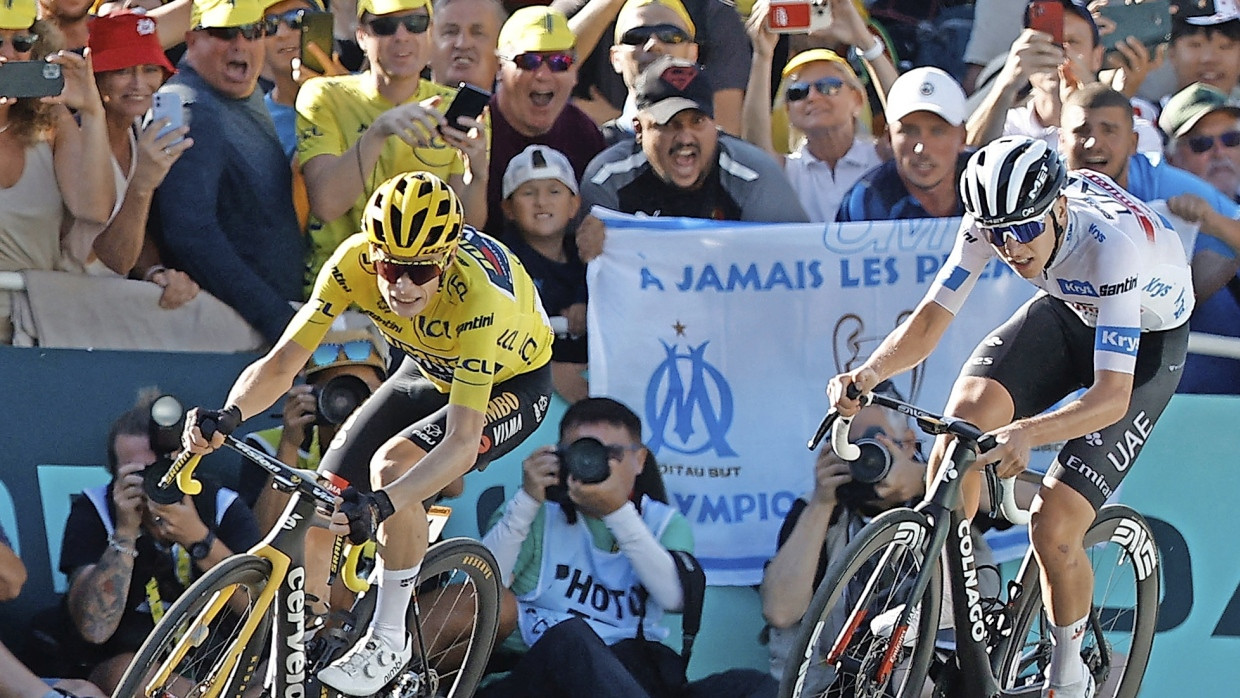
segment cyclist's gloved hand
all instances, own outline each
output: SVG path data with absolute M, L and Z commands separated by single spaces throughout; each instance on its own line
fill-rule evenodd
M 199 410 L 198 425 L 205 438 L 210 439 L 217 432 L 226 436 L 231 434 L 242 422 L 242 416 L 239 408 L 235 405 L 230 405 L 219 410 Z
M 372 493 L 364 493 L 351 486 L 341 492 L 342 502 L 337 510 L 346 516 L 348 522 L 350 542 L 355 545 L 361 545 L 374 538 L 379 524 L 393 514 L 395 510 L 388 495 L 382 490 L 376 490 Z

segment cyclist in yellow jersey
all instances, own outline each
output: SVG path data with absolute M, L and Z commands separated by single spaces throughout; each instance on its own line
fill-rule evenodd
M 320 272 L 311 297 L 270 352 L 245 369 L 231 389 L 224 409 L 190 411 L 184 439 L 188 449 L 201 453 L 223 445 L 221 434 L 205 439 L 198 425 L 212 418 L 226 434 L 246 417 L 268 408 L 285 393 L 337 315 L 355 304 L 407 358 L 343 426 L 323 457 L 319 470 L 338 474 L 350 482 L 333 517 L 331 531 L 360 542 L 378 532 L 380 577 L 374 617 L 364 637 L 318 676 L 325 683 L 348 695 L 371 695 L 387 684 L 411 657 L 411 641 L 404 619 L 427 543 L 427 518 L 422 502 L 472 468 L 482 468 L 532 434 L 546 414 L 552 390 L 549 365 L 553 334 L 533 283 L 520 262 L 504 246 L 464 224 L 460 201 L 444 181 L 429 173 L 417 172 L 396 176 L 379 186 L 367 204 L 360 233 L 346 240 Z

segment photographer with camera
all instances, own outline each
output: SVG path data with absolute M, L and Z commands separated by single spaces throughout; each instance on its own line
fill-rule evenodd
M 521 653 L 511 673 L 478 692 L 480 698 L 678 698 L 774 695 L 775 684 L 760 672 L 741 669 L 724 672 L 690 683 L 685 678 L 686 658 L 660 641 L 669 633 L 660 621 L 665 612 L 688 614 L 690 601 L 705 591 L 704 581 L 693 582 L 693 539 L 689 522 L 667 501 L 658 467 L 641 441 L 641 420 L 626 406 L 612 399 L 593 397 L 570 405 L 560 424 L 560 445 L 539 447 L 523 461 L 523 484 L 482 540 L 495 555 L 503 585 L 502 616 L 519 628 L 504 644 L 504 649 Z
M 895 424 L 894 413 L 875 407 L 862 410 L 854 419 L 850 429 L 850 439 L 861 447 L 861 458 L 851 462 L 841 460 L 826 443 L 817 454 L 814 469 L 814 487 L 811 495 L 795 500 L 779 532 L 778 551 L 766 568 L 760 590 L 763 614 L 768 624 L 770 668 L 775 677 L 782 676 L 788 650 L 796 636 L 799 624 L 833 556 L 839 553 L 872 516 L 920 497 L 925 487 L 925 464 L 916 451 L 914 433 L 907 424 Z M 824 663 L 813 664 L 806 682 L 806 695 L 818 695 L 834 681 L 834 668 Z M 876 393 L 897 394 L 889 382 L 875 388 Z M 835 639 L 838 629 L 827 628 L 821 635 L 829 643 Z
M 74 496 L 63 536 L 59 569 L 70 579 L 64 606 L 68 619 L 58 656 L 90 671 L 88 679 L 110 694 L 139 647 L 166 610 L 194 580 L 234 552 L 248 549 L 261 538 L 254 515 L 234 491 L 204 481 L 203 491 L 194 497 L 157 488 L 156 482 L 168 468 L 179 444 L 184 412 L 175 398 L 145 396 L 111 425 L 108 437 L 108 466 L 113 478 L 108 485 L 86 489 Z

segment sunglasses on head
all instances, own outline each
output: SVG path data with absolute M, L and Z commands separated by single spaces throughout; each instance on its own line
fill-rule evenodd
M 391 36 L 396 33 L 398 26 L 404 26 L 408 33 L 415 34 L 425 33 L 429 26 L 430 18 L 429 14 L 411 14 L 402 16 L 382 16 L 371 19 L 368 23 L 372 33 L 378 36 Z
M 1021 244 L 1028 244 L 1044 232 L 1045 226 L 1042 217 L 1037 220 L 1014 224 L 982 228 L 988 234 L 992 244 L 996 246 L 1003 246 L 1009 237 Z
M 233 41 L 239 37 L 252 41 L 258 39 L 263 38 L 268 34 L 263 21 L 251 23 L 237 26 L 225 27 L 200 27 L 204 32 L 213 38 L 223 41 Z
M 653 36 L 661 43 L 672 44 L 679 44 L 691 41 L 689 34 L 673 24 L 659 24 L 635 27 L 624 32 L 620 40 L 620 44 L 634 46 L 645 46 Z
M 314 351 L 311 358 L 311 367 L 315 368 L 331 364 L 341 360 L 342 355 L 345 360 L 357 362 L 364 361 L 371 357 L 374 347 L 373 343 L 367 340 L 355 340 L 342 343 L 322 343 Z
M 397 283 L 402 276 L 408 276 L 411 282 L 418 286 L 423 285 L 440 276 L 443 272 L 442 263 L 434 261 L 402 262 L 389 259 L 374 259 L 374 266 L 377 274 L 391 284 Z
M 787 87 L 785 94 L 786 102 L 796 102 L 808 98 L 811 87 L 824 96 L 833 96 L 839 93 L 846 83 L 838 77 L 826 77 L 812 82 L 794 82 Z
M 1199 154 L 1207 152 L 1212 149 L 1217 139 L 1225 148 L 1233 148 L 1240 145 L 1240 131 L 1235 130 L 1222 133 L 1217 136 L 1196 136 L 1185 139 L 1186 143 L 1192 152 Z
M 263 19 L 264 28 L 267 34 L 272 35 L 276 34 L 281 23 L 282 23 L 290 29 L 296 31 L 300 31 L 304 25 L 304 17 L 307 12 L 305 9 L 297 9 L 282 13 L 265 15 Z
M 570 69 L 575 61 L 575 56 L 569 52 L 537 53 L 529 52 L 515 55 L 508 58 L 519 69 L 529 71 L 536 71 L 545 63 L 551 72 L 564 72 Z
M 37 34 L 28 34 L 24 35 L 15 35 L 8 39 L 17 53 L 22 53 L 30 51 L 39 38 Z M 0 36 L 0 47 L 7 40 Z

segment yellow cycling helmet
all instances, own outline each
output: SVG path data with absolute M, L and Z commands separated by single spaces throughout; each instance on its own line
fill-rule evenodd
M 449 185 L 437 176 L 426 172 L 412 172 L 399 175 L 382 183 L 370 197 L 362 216 L 362 228 L 368 239 L 390 256 L 405 258 L 451 252 L 455 248 L 464 224 L 463 210 L 459 199 Z

